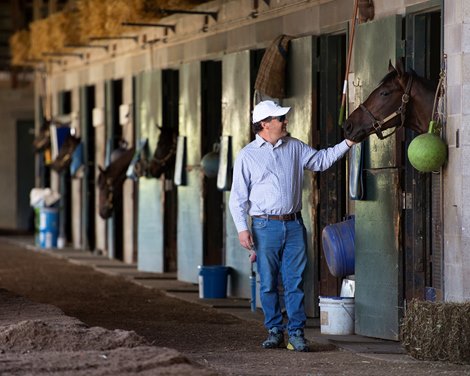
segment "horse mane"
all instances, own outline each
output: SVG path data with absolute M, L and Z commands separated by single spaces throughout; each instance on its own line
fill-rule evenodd
M 434 80 L 430 80 L 421 76 L 418 75 L 414 69 L 410 68 L 409 70 L 404 73 L 412 76 L 414 80 L 419 80 L 421 84 L 422 83 L 426 90 L 433 91 L 435 91 L 437 84 Z M 383 77 L 378 86 L 379 86 L 389 81 L 389 80 L 393 80 L 397 77 L 398 73 L 396 70 L 391 70 L 393 71 L 390 71 Z

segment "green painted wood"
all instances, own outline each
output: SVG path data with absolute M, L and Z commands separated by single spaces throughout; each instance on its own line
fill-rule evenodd
M 177 247 L 178 251 L 177 263 L 178 265 L 177 276 L 179 280 L 194 283 L 198 283 L 198 265 L 202 265 L 203 260 L 202 219 L 202 182 L 203 176 L 200 168 L 201 152 L 200 139 L 201 125 L 200 115 L 201 99 L 200 81 L 201 73 L 200 61 L 182 65 L 180 69 L 179 135 L 186 137 L 186 159 L 187 165 L 182 167 L 187 170 L 187 184 L 178 187 Z
M 240 149 L 250 142 L 251 127 L 250 114 L 250 50 L 224 55 L 222 61 L 222 134 L 231 136 L 232 148 L 232 165 L 228 166 L 230 174 L 234 163 L 233 162 Z M 228 204 L 230 193 L 224 191 L 225 223 L 225 230 L 226 264 L 234 269 L 231 275 L 230 291 L 231 295 L 250 299 L 251 294 L 250 285 L 250 263 L 245 249 L 240 246 L 237 230 L 233 221 Z
M 152 272 L 164 272 L 163 222 L 162 196 L 163 192 L 161 180 L 153 178 L 140 178 L 138 184 L 138 270 Z M 161 125 L 161 70 L 140 73 L 135 80 L 136 85 L 134 102 L 136 107 L 135 115 L 138 139 L 149 138 L 149 153 L 153 155 L 158 139 L 158 129 L 155 124 Z
M 365 142 L 365 200 L 356 202 L 356 294 L 355 298 L 356 318 L 356 334 L 394 340 L 398 339 L 400 314 L 399 307 L 402 301 L 403 288 L 402 283 L 402 256 L 399 244 L 400 193 L 398 181 L 399 171 L 395 155 L 395 135 L 382 142 L 375 135 Z M 401 53 L 399 35 L 401 35 L 401 19 L 398 15 L 359 25 L 356 32 L 354 56 L 354 67 L 355 79 L 360 81 L 360 96 L 363 101 L 388 71 L 389 58 L 394 63 Z

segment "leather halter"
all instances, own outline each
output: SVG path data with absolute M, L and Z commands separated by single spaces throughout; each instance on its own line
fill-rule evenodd
M 156 158 L 154 155 L 150 160 L 150 162 L 153 163 L 157 164 L 157 166 L 161 168 L 165 167 L 168 161 L 175 155 L 177 147 L 177 136 L 173 135 L 172 143 L 170 148 L 165 156 L 161 158 Z
M 106 178 L 105 183 L 107 190 L 106 199 L 106 203 L 108 210 L 113 210 L 114 196 L 114 183 L 113 179 L 110 178 Z
M 365 104 L 360 104 L 360 108 L 369 116 L 372 121 L 372 126 L 378 138 L 382 140 L 391 136 L 398 130 L 403 127 L 405 121 L 406 115 L 406 106 L 410 99 L 410 93 L 413 79 L 412 75 L 409 75 L 409 79 L 405 91 L 402 96 L 401 103 L 400 107 L 394 112 L 380 121 L 363 105 Z M 399 126 L 395 127 L 394 131 L 384 136 L 382 132 L 384 124 L 388 122 L 398 116 L 399 114 L 401 118 L 401 123 Z

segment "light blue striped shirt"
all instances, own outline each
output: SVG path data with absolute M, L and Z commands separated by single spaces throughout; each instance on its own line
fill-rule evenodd
M 295 213 L 302 209 L 302 189 L 304 173 L 304 169 L 315 171 L 322 171 L 327 169 L 345 154 L 350 149 L 345 141 L 327 149 L 317 150 L 297 139 L 290 137 L 285 137 L 279 140 L 274 146 L 265 140 L 257 134 L 256 139 L 244 147 L 239 153 L 234 164 L 233 179 L 229 203 L 232 216 L 238 232 L 248 230 L 247 215 L 277 215 Z

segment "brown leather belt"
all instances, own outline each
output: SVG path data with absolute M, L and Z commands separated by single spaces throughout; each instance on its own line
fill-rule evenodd
M 298 212 L 289 214 L 281 215 L 254 215 L 253 217 L 257 218 L 261 218 L 271 220 L 290 221 L 295 220 L 301 218 L 301 213 L 300 211 Z

